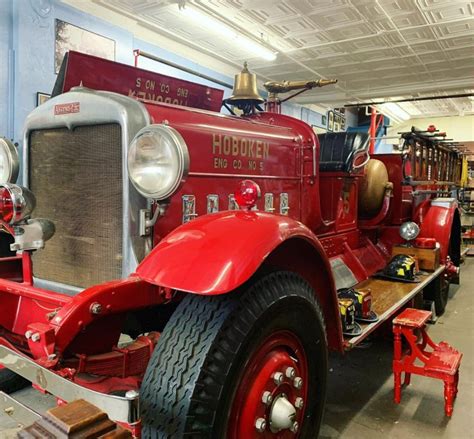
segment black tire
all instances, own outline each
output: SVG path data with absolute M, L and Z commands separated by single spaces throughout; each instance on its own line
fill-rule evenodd
M 148 366 L 142 386 L 140 395 L 143 425 L 142 438 L 179 439 L 185 437 L 204 439 L 223 439 L 227 437 L 228 425 L 232 418 L 231 408 L 236 390 L 252 355 L 256 353 L 266 338 L 279 331 L 291 332 L 299 339 L 306 355 L 307 373 L 307 400 L 304 405 L 303 421 L 298 432 L 298 438 L 313 439 L 318 435 L 325 402 L 327 374 L 327 346 L 322 315 L 313 291 L 303 279 L 293 273 L 277 272 L 264 277 L 248 287 L 229 295 L 216 297 L 186 296 L 175 311 L 162 334 Z M 254 430 L 257 438 L 262 436 Z
M 424 289 L 423 296 L 426 299 L 434 301 L 435 305 L 436 315 L 440 316 L 444 314 L 449 297 L 449 289 L 450 283 L 448 279 L 447 280 L 443 273 L 434 280 Z
M 0 391 L 9 394 L 15 392 L 24 388 L 32 384 L 31 382 L 17 374 L 8 369 L 4 368 L 0 370 Z

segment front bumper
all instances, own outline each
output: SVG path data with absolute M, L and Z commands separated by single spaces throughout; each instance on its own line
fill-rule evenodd
M 80 386 L 39 365 L 29 358 L 4 345 L 0 345 L 0 364 L 18 374 L 63 401 L 68 402 L 79 399 L 83 399 L 89 402 L 108 414 L 111 419 L 119 423 L 131 425 L 138 423 L 140 418 L 139 407 L 139 398 L 137 393 L 126 397 L 105 394 Z M 15 401 L 11 397 L 1 398 L 14 409 L 19 410 L 22 406 L 25 410 L 24 414 L 29 410 L 31 418 L 34 420 L 34 412 L 18 403 L 15 406 Z

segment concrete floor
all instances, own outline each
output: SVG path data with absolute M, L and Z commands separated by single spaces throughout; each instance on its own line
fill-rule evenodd
M 441 381 L 416 376 L 412 376 L 412 384 L 403 390 L 401 405 L 395 405 L 392 400 L 393 384 L 391 372 L 392 346 L 391 342 L 382 338 L 374 339 L 363 349 L 356 349 L 343 357 L 339 355 L 332 355 L 330 361 L 329 383 L 327 404 L 320 438 L 362 438 L 366 439 L 379 438 L 401 439 L 412 438 L 440 438 L 461 439 L 474 438 L 474 294 L 474 259 L 468 259 L 462 269 L 462 286 L 451 286 L 449 302 L 445 313 L 429 330 L 431 337 L 436 341 L 445 340 L 464 353 L 461 369 L 459 391 L 452 418 L 448 420 L 444 415 L 443 385 Z M 49 396 L 42 395 L 30 388 L 17 392 L 16 397 L 26 404 L 45 411 L 55 401 Z M 5 413 L 0 413 L 0 439 L 14 438 L 17 425 Z

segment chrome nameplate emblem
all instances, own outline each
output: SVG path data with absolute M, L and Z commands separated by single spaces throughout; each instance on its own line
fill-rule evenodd
M 70 103 L 58 104 L 54 106 L 54 114 L 55 116 L 68 114 L 79 113 L 80 111 L 80 102 L 72 102 Z
M 239 208 L 235 199 L 235 198 L 234 194 L 229 194 L 228 197 L 228 210 L 239 210 Z
M 280 196 L 280 214 L 284 215 L 288 215 L 289 207 L 289 198 L 288 193 L 281 193 Z
M 182 199 L 183 213 L 182 222 L 185 223 L 189 222 L 197 216 L 196 211 L 195 195 L 183 195 Z
M 219 196 L 215 194 L 210 194 L 208 195 L 207 196 L 207 213 L 215 213 L 219 211 Z
M 264 196 L 264 206 L 265 206 L 264 210 L 267 212 L 273 212 L 275 211 L 274 204 L 274 197 L 273 193 L 266 193 Z

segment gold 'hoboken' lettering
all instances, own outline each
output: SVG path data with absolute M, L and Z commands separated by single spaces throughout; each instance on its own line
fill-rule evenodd
M 221 135 L 215 134 L 213 134 L 213 154 L 221 154 L 222 152 L 222 146 L 221 139 Z
M 223 151 L 224 155 L 230 155 L 231 151 L 231 144 L 232 140 L 231 137 L 227 136 L 224 136 L 224 146 Z
M 269 157 L 270 153 L 270 146 L 269 142 L 254 139 L 235 136 L 228 136 L 213 133 L 212 142 L 212 151 L 214 155 L 223 155 L 237 157 L 243 157 L 261 159 L 265 159 Z

